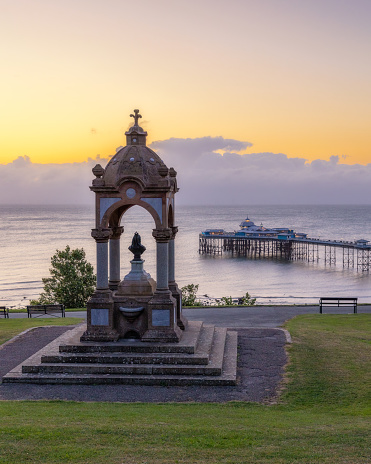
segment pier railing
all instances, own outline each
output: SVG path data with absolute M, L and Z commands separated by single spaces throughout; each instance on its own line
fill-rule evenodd
M 358 241 L 354 242 L 337 240 L 328 240 L 313 238 L 298 238 L 296 237 L 284 238 L 261 236 L 252 237 L 248 236 L 238 235 L 231 233 L 208 235 L 201 233 L 199 236 L 199 254 L 220 255 L 224 253 L 252 258 L 259 258 L 268 257 L 289 260 L 301 260 L 311 262 L 318 262 L 323 255 L 325 264 L 334 265 L 340 260 L 339 251 L 341 250 L 341 260 L 344 267 L 350 268 L 354 268 L 358 271 L 365 272 L 369 272 L 371 265 L 371 245 Z

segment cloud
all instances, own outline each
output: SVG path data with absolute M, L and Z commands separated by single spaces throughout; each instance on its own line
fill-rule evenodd
M 248 153 L 241 155 L 231 150 L 240 151 L 252 144 L 219 138 L 204 137 L 197 139 L 172 139 L 153 143 L 151 147 L 157 151 L 168 166 L 173 166 L 178 172 L 178 184 L 180 189 L 178 202 L 186 204 L 336 204 L 371 204 L 371 163 L 365 166 L 357 164 L 353 165 L 341 164 L 338 156 L 331 156 L 329 161 L 318 159 L 311 162 L 301 157 L 290 158 L 281 153 Z M 224 149 L 223 156 L 218 152 Z
M 210 137 L 179 139 L 181 138 L 171 138 L 164 141 L 156 141 L 151 144 L 151 148 L 161 156 L 162 153 L 173 160 L 174 167 L 176 166 L 178 170 L 184 166 L 186 167 L 198 160 L 199 157 L 209 154 L 215 154 L 215 152 L 222 151 L 228 152 L 233 150 L 238 152 L 253 145 L 249 142 L 244 142 L 232 139 L 225 139 L 221 137 Z
M 178 173 L 178 184 L 181 190 L 177 195 L 177 204 L 219 204 L 223 205 L 274 204 L 371 204 L 371 165 L 341 164 L 342 156 L 332 156 L 328 161 L 319 159 L 309 162 L 303 157 L 290 158 L 281 153 L 237 153 L 251 147 L 251 143 L 220 137 L 203 137 L 194 139 L 185 139 L 173 138 L 162 141 L 153 142 L 151 146 L 162 158 L 168 167 L 174 167 Z M 92 167 L 99 162 L 104 167 L 109 160 L 99 156 L 81 163 L 51 164 L 33 164 L 29 157 L 23 156 L 6 165 L 0 165 L 0 203 L 67 204 L 71 203 L 84 204 L 93 204 L 94 196 L 88 189 L 94 177 L 91 172 Z
M 80 163 L 50 164 L 44 164 L 32 163 L 28 156 L 20 156 L 11 163 L 4 165 L 0 165 L 0 203 L 5 204 L 82 204 L 93 203 L 93 196 L 89 189 L 93 176 L 91 169 L 98 163 L 105 165 L 108 160 L 99 157 Z

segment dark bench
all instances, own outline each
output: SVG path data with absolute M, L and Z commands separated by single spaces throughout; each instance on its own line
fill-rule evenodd
M 1 306 L 0 309 L 0 316 L 3 316 L 5 318 L 9 318 L 9 313 L 8 309 L 5 306 Z
M 65 309 L 64 305 L 60 304 L 56 304 L 54 305 L 33 305 L 27 306 L 28 319 L 29 318 L 31 318 L 33 313 L 34 314 L 40 316 L 44 314 L 46 315 L 46 314 L 57 317 L 54 313 L 61 313 L 61 317 L 65 317 Z
M 339 307 L 342 306 L 346 306 L 353 307 L 353 311 L 355 315 L 357 312 L 357 302 L 358 298 L 342 298 L 322 297 L 324 298 L 320 298 L 319 303 L 320 312 L 322 315 L 323 311 L 323 307 L 326 306 L 335 306 Z

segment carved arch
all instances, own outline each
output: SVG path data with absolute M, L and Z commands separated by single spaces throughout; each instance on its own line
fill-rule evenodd
M 139 200 L 140 201 L 131 202 L 127 200 L 122 200 L 115 203 L 107 209 L 102 218 L 101 225 L 100 223 L 101 228 L 115 227 L 119 226 L 123 215 L 133 206 L 138 206 L 144 208 L 152 217 L 155 223 L 155 229 L 162 229 L 163 227 L 161 220 L 158 214 L 154 208 L 146 202 Z

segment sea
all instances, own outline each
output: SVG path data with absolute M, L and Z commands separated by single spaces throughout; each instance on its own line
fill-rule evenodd
M 224 254 L 220 256 L 200 255 L 198 251 L 199 232 L 209 228 L 221 228 L 227 231 L 235 231 L 247 216 L 258 225 L 275 228 L 290 228 L 314 238 L 352 241 L 358 239 L 371 240 L 371 205 L 322 206 L 314 205 L 301 206 L 283 205 L 248 205 L 244 206 L 176 206 L 175 223 L 180 229 L 176 237 L 175 274 L 179 287 L 193 283 L 199 285 L 198 295 L 202 297 L 219 298 L 224 296 L 241 297 L 247 292 L 261 304 L 317 304 L 319 297 L 330 296 L 358 297 L 360 303 L 371 303 L 371 272 L 357 272 L 357 268 L 343 268 L 342 251 L 338 250 L 336 265 L 325 263 L 323 255 L 318 262 L 288 261 L 270 258 L 255 259 Z M 95 266 L 96 255 L 95 242 L 91 237 L 91 230 L 94 226 L 94 206 L 64 205 L 53 206 L 33 205 L 0 205 L 0 305 L 12 308 L 23 307 L 42 292 L 42 278 L 49 276 L 50 258 L 58 250 L 64 250 L 67 244 L 72 248 L 84 248 L 87 260 Z M 132 255 L 128 249 L 135 231 L 141 235 L 146 251 L 143 255 L 145 270 L 156 278 L 155 256 L 156 252 L 155 242 L 152 236 L 153 220 L 145 210 L 135 206 L 123 216 L 124 233 L 121 238 L 121 278 L 129 272 Z

